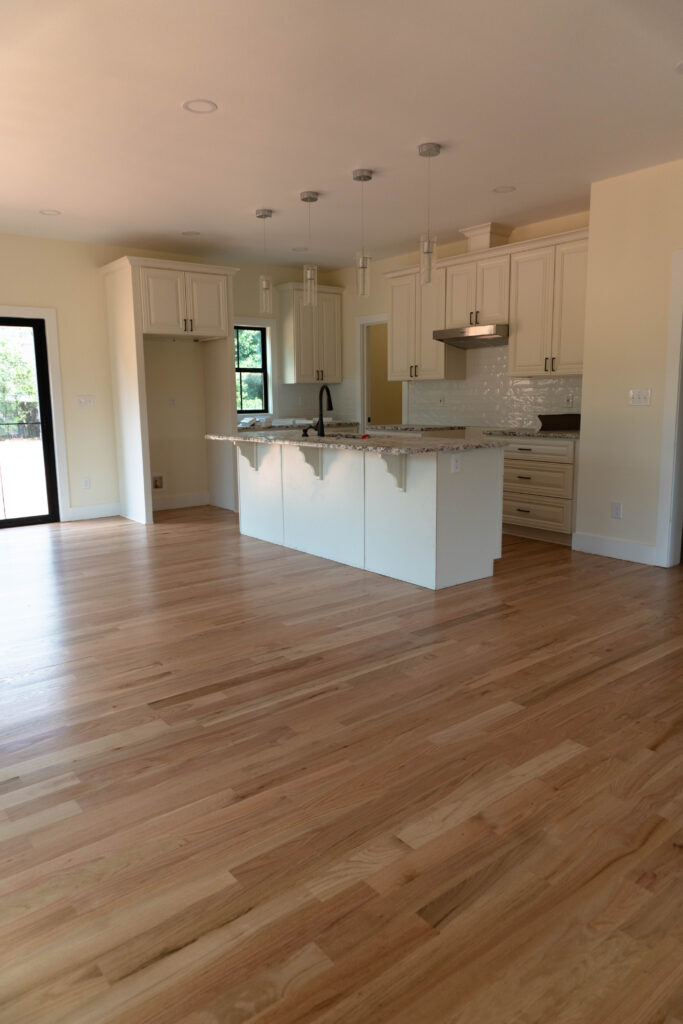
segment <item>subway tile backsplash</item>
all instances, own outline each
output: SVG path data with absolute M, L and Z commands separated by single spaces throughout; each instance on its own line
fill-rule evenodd
M 451 424 L 456 425 L 534 427 L 538 426 L 537 415 L 541 413 L 579 413 L 581 409 L 581 376 L 561 376 L 537 378 L 515 378 L 508 376 L 508 346 L 501 346 L 467 351 L 467 375 L 464 380 L 450 381 L 415 382 L 408 385 L 408 422 L 418 424 Z M 567 404 L 568 395 L 572 397 L 572 405 Z

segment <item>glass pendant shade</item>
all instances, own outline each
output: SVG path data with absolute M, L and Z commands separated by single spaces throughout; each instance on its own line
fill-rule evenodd
M 356 255 L 355 263 L 356 267 L 357 293 L 359 297 L 368 297 L 370 293 L 370 280 L 369 267 L 370 257 L 361 252 Z
M 317 292 L 318 288 L 317 283 L 318 273 L 318 269 L 316 265 L 304 265 L 303 270 L 303 306 L 313 307 L 317 306 Z
M 273 285 L 272 278 L 266 274 L 261 274 L 259 278 L 259 310 L 261 314 L 272 314 L 273 308 Z
M 422 235 L 420 243 L 420 275 L 421 285 L 430 284 L 432 280 L 432 265 L 435 258 L 436 250 L 436 236 Z

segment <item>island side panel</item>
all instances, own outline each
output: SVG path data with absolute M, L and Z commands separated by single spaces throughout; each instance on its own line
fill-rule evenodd
M 241 533 L 256 538 L 278 544 L 284 544 L 283 523 L 281 446 L 242 442 L 244 448 L 254 459 L 253 467 L 237 446 L 239 488 L 238 486 L 240 529 Z
M 436 588 L 440 589 L 491 576 L 493 572 L 493 561 L 501 555 L 502 517 L 503 457 L 502 448 L 470 450 L 457 453 L 440 453 L 437 457 L 437 529 Z
M 303 449 L 286 444 L 282 450 L 284 544 L 295 549 L 357 567 L 363 568 L 364 552 L 363 535 L 364 521 L 364 477 L 362 452 L 332 450 L 312 447 Z M 310 464 L 304 457 L 304 450 L 310 459 Z
M 379 454 L 365 453 L 365 566 L 367 570 L 432 589 L 436 587 L 436 487 L 437 459 L 435 454 L 405 456 L 405 491 Z

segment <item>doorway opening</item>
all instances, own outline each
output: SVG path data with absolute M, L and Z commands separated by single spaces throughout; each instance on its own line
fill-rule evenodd
M 388 376 L 388 319 L 385 314 L 357 318 L 358 355 L 360 372 L 359 413 L 359 423 L 362 430 L 367 426 L 376 426 L 405 423 L 407 419 L 407 385 L 400 381 L 389 381 Z
M 42 318 L 0 317 L 0 528 L 59 521 L 59 508 L 47 343 L 45 322 Z

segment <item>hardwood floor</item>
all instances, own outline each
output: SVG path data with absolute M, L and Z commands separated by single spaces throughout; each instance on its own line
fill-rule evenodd
M 0 771 L 0 1021 L 5 1024 L 582 1024 L 683 1024 L 683 570 L 653 569 L 508 537 L 493 579 L 436 593 L 242 537 L 231 514 L 203 509 L 161 513 L 153 529 L 115 519 L 0 531 L 2 582 L 0 719 L 3 737 Z

